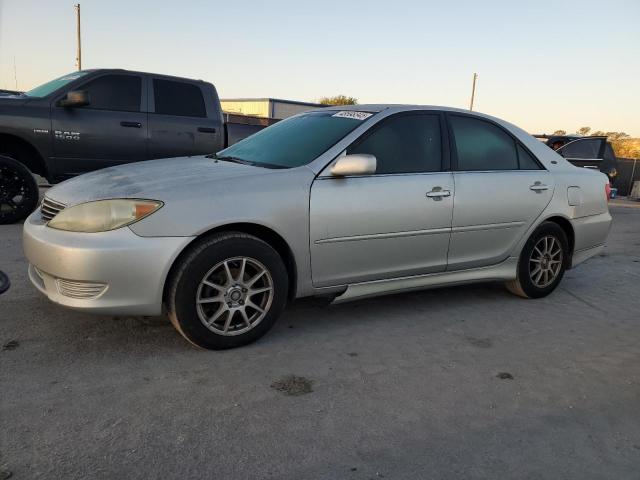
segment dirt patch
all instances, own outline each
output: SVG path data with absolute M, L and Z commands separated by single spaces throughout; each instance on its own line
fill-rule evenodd
M 271 384 L 271 388 L 272 388 L 289 396 L 299 396 L 313 392 L 313 381 L 303 377 L 292 375 L 288 375 Z
M 503 380 L 512 380 L 514 379 L 513 375 L 508 372 L 501 372 L 497 374 L 496 377 Z

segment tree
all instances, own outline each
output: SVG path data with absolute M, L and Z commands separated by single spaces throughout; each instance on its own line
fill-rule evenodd
M 582 127 L 576 132 L 580 135 L 583 136 L 587 136 L 591 130 L 591 127 L 585 126 L 586 127 Z
M 555 131 L 554 130 L 553 135 L 563 136 L 566 135 L 566 131 L 561 129 Z
M 350 97 L 343 95 L 338 95 L 331 97 L 324 97 L 320 98 L 319 103 L 325 105 L 356 105 L 358 102 L 355 97 Z

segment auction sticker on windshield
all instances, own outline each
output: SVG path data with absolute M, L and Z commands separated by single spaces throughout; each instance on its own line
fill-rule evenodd
M 331 116 L 333 117 L 350 118 L 362 121 L 372 116 L 373 114 L 371 113 L 355 111 L 341 111 Z

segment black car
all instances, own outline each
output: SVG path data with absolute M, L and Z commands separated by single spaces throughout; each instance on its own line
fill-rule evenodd
M 611 184 L 617 175 L 617 158 L 610 142 L 608 141 L 606 136 L 589 136 L 587 137 L 575 135 L 533 135 L 548 146 L 553 149 L 571 163 L 577 166 L 587 168 L 597 169 L 608 176 Z

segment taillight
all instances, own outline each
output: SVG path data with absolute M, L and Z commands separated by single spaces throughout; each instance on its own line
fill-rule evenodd
M 608 201 L 611 197 L 611 187 L 609 182 L 608 181 L 605 185 L 605 196 Z

